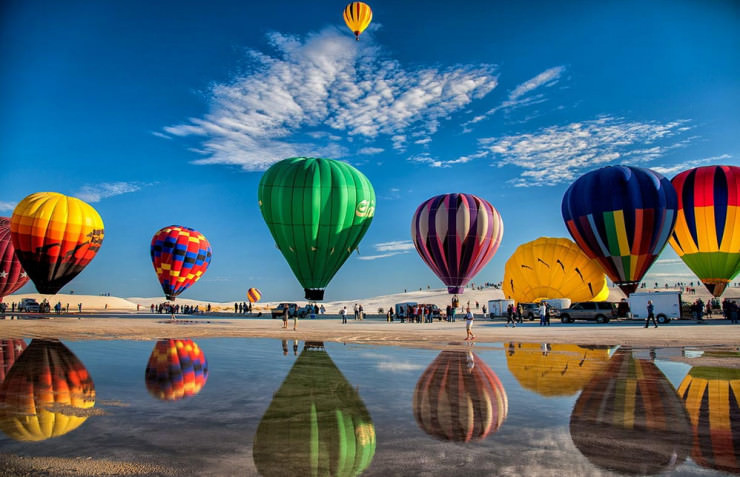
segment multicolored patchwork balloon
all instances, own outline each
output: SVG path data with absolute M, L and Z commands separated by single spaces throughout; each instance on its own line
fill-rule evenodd
M 12 294 L 28 282 L 29 278 L 17 257 L 12 243 L 10 229 L 10 219 L 6 217 L 0 217 L 0 302 L 2 302 L 3 297 Z
M 667 179 L 652 170 L 630 166 L 608 166 L 587 173 L 576 180 L 567 190 L 562 200 L 562 215 L 572 237 L 589 258 L 596 259 L 610 279 L 628 295 L 636 290 L 640 281 L 664 248 L 675 224 L 677 209 L 677 199 L 675 189 Z
M 488 435 L 497 431 L 506 419 L 508 412 L 508 397 L 502 384 L 494 372 L 474 352 L 454 351 L 443 351 L 424 372 L 416 385 L 413 398 L 413 410 L 418 426 L 428 434 L 441 439 L 457 442 L 467 442 L 485 439 Z
M 212 249 L 207 239 L 199 232 L 191 228 L 175 225 L 160 229 L 152 238 L 150 252 L 153 265 L 167 300 L 173 300 L 181 293 L 200 279 L 207 269 L 211 261 Z
M 453 193 L 435 196 L 422 203 L 417 209 L 411 222 L 411 236 L 418 253 L 424 261 L 448 288 L 450 294 L 463 293 L 465 285 L 486 265 L 496 252 L 501 242 L 503 234 L 503 221 L 498 211 L 488 202 L 471 194 Z
M 52 192 L 42 192 L 29 195 L 16 206 L 10 221 L 11 238 L 18 259 L 40 293 L 47 294 L 54 294 L 81 272 L 94 257 L 100 248 L 104 237 L 104 229 L 101 217 L 93 207 L 79 199 Z
M 146 368 L 145 379 L 147 388 L 150 394 L 159 399 L 171 401 L 178 400 L 198 394 L 206 383 L 208 376 L 208 366 L 206 358 L 202 351 L 196 343 L 189 339 L 168 339 L 158 341 L 150 357 Z
M 0 429 L 12 439 L 20 441 L 40 441 L 64 435 L 82 425 L 88 418 L 90 409 L 95 405 L 95 389 L 93 381 L 83 363 L 63 344 L 57 340 L 34 339 L 17 359 L 0 387 Z
M 706 166 L 683 171 L 671 180 L 678 196 L 678 214 L 675 229 L 669 240 L 674 250 L 684 262 L 697 276 L 715 297 L 721 296 L 727 285 L 740 271 L 740 167 L 732 166 Z
M 258 289 L 254 288 L 250 288 L 247 293 L 247 297 L 250 303 L 254 303 L 260 300 L 261 296 L 261 293 Z

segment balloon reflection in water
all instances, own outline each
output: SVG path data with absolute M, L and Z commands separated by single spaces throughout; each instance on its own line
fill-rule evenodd
M 39 441 L 63 435 L 79 427 L 87 418 L 95 403 L 95 391 L 94 384 L 82 362 L 60 341 L 34 339 L 17 359 L 0 387 L 0 429 L 11 438 L 21 441 Z
M 283 477 L 297 475 L 330 476 L 355 476 L 363 472 L 370 464 L 374 456 L 376 444 L 374 425 L 364 404 L 357 392 L 337 368 L 325 350 L 322 343 L 307 343 L 284 381 L 274 396 L 258 427 L 254 440 L 253 449 L 254 462 L 260 474 L 265 477 L 274 476 Z
M 441 439 L 458 442 L 466 442 L 485 439 L 490 433 L 498 430 L 506 418 L 508 411 L 508 399 L 504 388 L 495 373 L 474 352 L 454 351 L 443 351 L 424 372 L 417 383 L 413 399 L 413 410 L 418 426 L 428 434 Z
M 189 339 L 165 339 L 157 342 L 147 364 L 145 376 L 146 384 L 149 393 L 158 399 L 171 401 L 185 398 L 199 393 L 206 383 L 208 376 L 208 366 L 206 358 L 202 351 L 196 343 Z
M 24 340 L 20 339 L 5 339 L 0 341 L 0 384 L 3 382 L 8 372 L 18 358 L 26 348 L 26 344 Z
M 691 455 L 694 461 L 702 466 L 734 473 L 740 474 L 740 369 L 708 367 L 694 367 L 680 384 L 678 392 L 684 403 L 690 418 L 693 431 L 693 447 Z
M 690 444 L 690 428 L 687 414 L 673 386 L 656 366 L 649 360 L 635 359 L 630 350 L 618 350 L 611 359 L 605 372 L 597 375 L 586 385 L 576 402 L 570 418 L 570 434 L 575 445 L 588 460 L 599 467 L 628 474 L 652 474 L 670 470 L 685 460 Z
M 509 369 L 523 388 L 533 391 L 542 396 L 563 396 L 574 395 L 579 391 L 596 375 L 601 373 L 607 366 L 609 359 L 609 349 L 605 347 L 584 347 L 568 344 L 551 344 L 543 351 L 542 345 L 537 343 L 507 343 L 507 364 Z

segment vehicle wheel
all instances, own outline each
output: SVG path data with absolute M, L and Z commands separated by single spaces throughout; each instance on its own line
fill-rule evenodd
M 604 315 L 597 315 L 596 318 L 596 322 L 599 323 L 608 323 L 608 321 Z
M 534 316 L 531 312 L 528 316 L 529 321 L 533 321 L 534 320 Z
M 665 324 L 669 322 L 671 320 L 668 320 L 666 316 L 662 314 L 658 314 L 656 318 L 657 318 L 657 322 L 661 324 Z
M 561 322 L 564 323 L 568 323 L 570 322 L 570 318 L 569 315 L 565 314 L 566 315 L 561 315 Z

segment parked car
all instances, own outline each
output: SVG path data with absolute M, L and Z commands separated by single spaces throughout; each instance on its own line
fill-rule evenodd
M 522 319 L 527 319 L 531 321 L 535 319 L 535 317 L 539 318 L 539 304 L 535 303 L 520 303 L 522 310 Z
M 576 320 L 584 320 L 595 321 L 599 323 L 608 323 L 612 318 L 616 317 L 616 312 L 615 305 L 610 302 L 574 302 L 570 307 L 560 311 L 560 318 L 562 323 L 572 323 Z
M 19 311 L 28 312 L 32 312 L 37 313 L 41 311 L 39 303 L 35 299 L 29 298 L 23 298 L 19 306 Z
M 296 313 L 298 306 L 296 303 L 281 303 L 276 307 L 271 310 L 272 318 L 278 318 L 282 317 L 285 309 L 288 308 L 290 317 L 291 316 Z

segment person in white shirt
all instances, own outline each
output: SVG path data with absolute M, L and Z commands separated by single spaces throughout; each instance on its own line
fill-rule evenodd
M 466 310 L 465 320 L 466 322 L 466 332 L 467 336 L 465 340 L 474 340 L 475 336 L 472 332 L 472 326 L 475 319 L 474 315 L 471 311 L 469 307 Z

